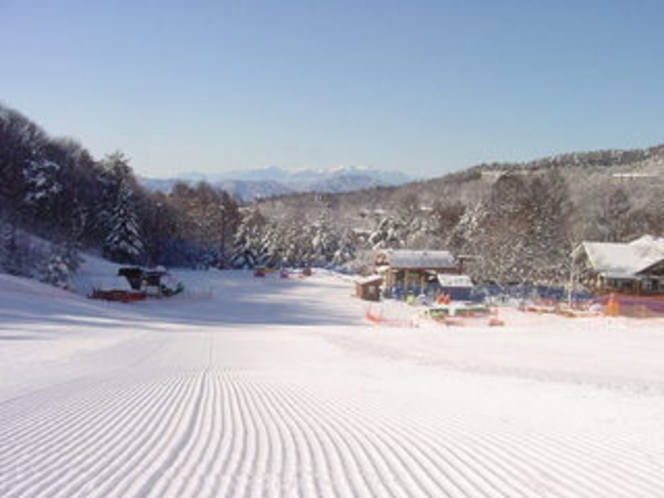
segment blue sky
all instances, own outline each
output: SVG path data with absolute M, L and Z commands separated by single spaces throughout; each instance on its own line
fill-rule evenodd
M 420 177 L 432 177 L 487 161 L 522 161 L 564 152 L 644 147 L 664 142 L 664 2 L 652 0 L 403 0 L 273 0 L 111 0 L 0 0 L 1 101 L 42 125 L 50 134 L 75 137 L 98 158 L 117 149 L 126 153 L 138 174 L 163 177 L 186 171 L 209 172 L 276 165 L 293 169 L 356 165 L 398 170 Z

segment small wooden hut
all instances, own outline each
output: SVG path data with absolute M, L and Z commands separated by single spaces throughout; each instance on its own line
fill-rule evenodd
M 386 250 L 378 253 L 375 260 L 375 268 L 377 273 L 385 278 L 385 294 L 390 297 L 394 297 L 398 299 L 405 298 L 409 295 L 425 294 L 438 286 L 438 274 L 461 274 L 459 263 L 449 251 L 437 250 L 433 251 L 429 250 Z
M 363 300 L 374 301 L 379 301 L 381 296 L 381 286 L 383 282 L 383 278 L 377 275 L 366 277 L 356 281 L 356 296 Z

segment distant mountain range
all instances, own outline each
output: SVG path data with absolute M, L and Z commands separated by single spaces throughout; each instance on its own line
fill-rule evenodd
M 239 170 L 210 174 L 193 173 L 183 174 L 175 178 L 161 179 L 138 177 L 144 188 L 155 191 L 169 191 L 176 182 L 181 181 L 192 183 L 204 181 L 223 189 L 242 201 L 252 201 L 282 195 L 303 192 L 344 193 L 381 186 L 397 186 L 414 180 L 403 173 L 355 166 L 345 166 L 326 169 L 292 170 L 278 167 L 272 167 L 248 170 Z

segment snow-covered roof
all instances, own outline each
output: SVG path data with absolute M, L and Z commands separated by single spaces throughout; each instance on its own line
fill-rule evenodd
M 469 276 L 465 275 L 460 275 L 440 274 L 437 276 L 439 284 L 443 287 L 469 288 L 473 288 L 473 283 Z
M 448 268 L 452 269 L 457 267 L 455 259 L 450 252 L 441 250 L 435 251 L 395 250 L 387 250 L 383 252 L 390 267 L 395 268 L 418 268 L 425 269 Z
M 647 235 L 628 243 L 583 242 L 583 247 L 593 268 L 601 275 L 612 278 L 631 278 L 664 259 L 664 238 L 656 238 Z
M 382 281 L 383 279 L 381 276 L 377 275 L 373 275 L 369 276 L 357 279 L 355 282 L 360 285 L 364 285 L 374 283 L 378 283 Z

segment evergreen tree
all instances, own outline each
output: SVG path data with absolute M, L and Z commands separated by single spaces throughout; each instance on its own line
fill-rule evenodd
M 30 242 L 30 238 L 16 227 L 13 223 L 0 224 L 0 266 L 7 274 L 32 278 L 37 270 L 42 264 L 44 256 L 41 250 Z
M 25 214 L 24 204 L 28 187 L 26 180 L 26 172 L 33 164 L 41 164 L 43 160 L 43 147 L 47 140 L 47 136 L 43 130 L 20 113 L 0 105 L 0 179 L 0 208 L 17 223 Z
M 231 259 L 231 263 L 234 268 L 241 269 L 255 268 L 257 259 L 255 254 L 255 250 L 250 229 L 248 225 L 241 223 L 235 235 L 234 242 L 233 251 Z
M 356 251 L 353 242 L 352 231 L 345 231 L 341 236 L 337 247 L 332 257 L 332 264 L 336 267 L 340 267 L 351 261 L 355 258 Z
M 281 233 L 278 228 L 278 227 L 271 223 L 264 226 L 260 247 L 260 253 L 262 258 L 263 264 L 275 267 L 282 267 L 285 263 L 283 255 L 283 246 L 281 238 Z
M 116 228 L 117 220 L 114 219 L 116 215 L 121 197 L 136 190 L 136 180 L 126 158 L 123 153 L 118 151 L 108 155 L 101 161 L 97 180 L 99 184 L 98 198 L 93 215 L 93 229 L 102 245 L 106 246 L 109 234 Z
M 41 280 L 54 286 L 65 289 L 70 288 L 70 278 L 75 275 L 82 262 L 76 244 L 72 243 L 66 243 L 52 246 L 47 262 L 41 273 Z
M 329 215 L 329 210 L 324 210 L 311 228 L 311 263 L 315 266 L 325 267 L 331 262 L 338 247 L 338 242 L 336 234 L 331 229 Z
M 144 244 L 140 232 L 138 219 L 134 210 L 132 199 L 132 193 L 128 185 L 123 182 L 120 187 L 117 199 L 110 221 L 110 230 L 106 238 L 105 249 L 106 253 L 111 260 L 121 263 L 139 263 L 144 249 Z
M 34 205 L 46 203 L 63 190 L 62 186 L 58 181 L 57 174 L 60 169 L 60 165 L 51 161 L 45 160 L 43 161 L 32 161 L 25 169 L 23 173 L 26 185 L 27 185 L 25 201 L 28 205 Z
M 236 268 L 243 269 L 248 269 L 264 263 L 262 260 L 263 252 L 263 229 L 266 221 L 258 210 L 253 210 L 245 213 L 235 233 L 234 237 L 231 261 L 231 265 Z

